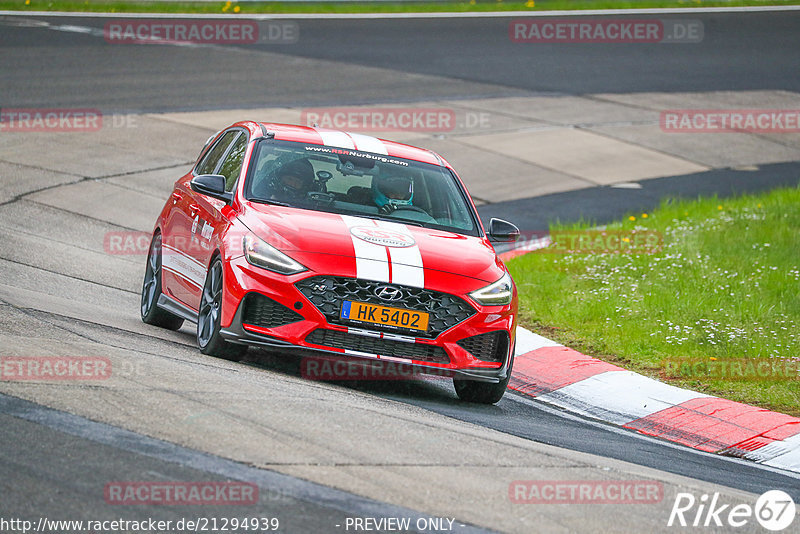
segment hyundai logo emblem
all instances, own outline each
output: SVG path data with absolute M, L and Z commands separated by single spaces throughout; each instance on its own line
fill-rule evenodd
M 390 286 L 379 286 L 374 290 L 374 294 L 379 298 L 386 301 L 395 301 L 399 300 L 403 298 L 403 294 L 401 290 L 397 288 Z

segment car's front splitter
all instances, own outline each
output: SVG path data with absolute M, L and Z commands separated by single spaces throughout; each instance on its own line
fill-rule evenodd
M 433 364 L 410 359 L 391 357 L 359 351 L 344 349 L 333 349 L 313 345 L 304 341 L 297 344 L 257 331 L 258 327 L 244 324 L 242 320 L 243 306 L 240 305 L 230 326 L 220 330 L 220 334 L 225 340 L 233 343 L 295 352 L 301 355 L 316 355 L 321 357 L 362 360 L 366 363 L 391 363 L 412 369 L 414 374 L 421 374 L 454 377 L 492 383 L 498 383 L 507 377 L 514 346 L 509 349 L 505 362 L 499 367 L 487 368 L 454 368 L 449 366 Z M 357 335 L 380 336 L 380 332 L 374 332 L 358 329 L 359 335 L 352 328 L 349 333 Z M 326 325 L 326 328 L 338 330 L 342 328 L 335 325 Z

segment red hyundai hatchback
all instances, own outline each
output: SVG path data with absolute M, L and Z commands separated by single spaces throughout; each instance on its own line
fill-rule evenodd
M 210 138 L 191 172 L 178 180 L 155 225 L 142 291 L 141 316 L 145 323 L 178 330 L 185 319 L 197 323 L 197 341 L 203 353 L 239 360 L 249 345 L 279 349 L 297 349 L 335 357 L 401 362 L 423 372 L 452 375 L 458 397 L 469 402 L 495 403 L 503 396 L 511 373 L 517 317 L 517 288 L 489 241 L 514 241 L 520 233 L 513 224 L 493 218 L 486 234 L 467 191 L 451 166 L 435 152 L 353 133 L 289 125 L 238 122 Z

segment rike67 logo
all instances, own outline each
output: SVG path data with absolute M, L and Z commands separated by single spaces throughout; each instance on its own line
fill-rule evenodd
M 784 531 L 793 523 L 796 512 L 796 505 L 791 496 L 782 490 L 770 490 L 759 496 L 754 506 L 747 504 L 719 504 L 719 493 L 714 493 L 712 497 L 705 493 L 698 499 L 690 493 L 678 493 L 672 508 L 667 525 L 703 527 L 731 527 L 736 528 L 751 524 L 753 517 L 765 529 L 773 532 Z

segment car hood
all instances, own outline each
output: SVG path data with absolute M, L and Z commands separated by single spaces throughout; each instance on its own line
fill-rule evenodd
M 487 239 L 394 222 L 265 204 L 247 203 L 239 217 L 242 223 L 261 239 L 317 272 L 330 272 L 331 256 L 349 258 L 356 267 L 358 277 L 372 279 L 385 279 L 388 271 L 388 281 L 400 284 L 419 285 L 418 270 L 433 271 L 472 278 L 487 283 L 495 282 L 506 271 Z

